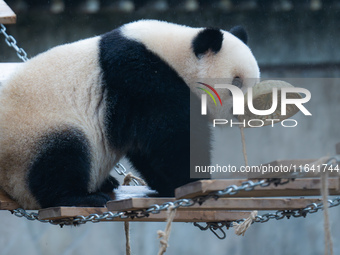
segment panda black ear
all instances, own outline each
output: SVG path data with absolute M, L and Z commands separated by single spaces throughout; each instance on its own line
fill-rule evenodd
M 222 45 L 223 38 L 223 34 L 221 30 L 213 28 L 205 28 L 204 30 L 200 31 L 194 39 L 192 43 L 192 47 L 196 57 L 198 57 L 203 54 L 204 54 L 210 50 L 215 53 L 216 53 L 221 49 Z
M 246 44 L 247 44 L 248 40 L 248 35 L 245 29 L 241 26 L 236 26 L 232 28 L 231 28 L 229 32 L 238 38 L 243 42 Z

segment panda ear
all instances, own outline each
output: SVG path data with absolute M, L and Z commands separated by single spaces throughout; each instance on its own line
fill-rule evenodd
M 238 38 L 243 42 L 246 44 L 247 44 L 248 40 L 248 36 L 246 30 L 241 26 L 236 26 L 232 28 L 231 28 L 229 32 Z
M 196 57 L 200 57 L 200 55 L 204 54 L 210 50 L 215 53 L 216 53 L 221 49 L 222 45 L 223 38 L 223 34 L 221 30 L 213 28 L 205 28 L 205 29 L 199 32 L 192 42 L 192 47 Z

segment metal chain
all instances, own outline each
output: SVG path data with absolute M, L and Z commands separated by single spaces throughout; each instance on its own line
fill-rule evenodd
M 222 196 L 231 195 L 235 195 L 241 191 L 250 191 L 254 190 L 257 186 L 264 187 L 266 187 L 272 184 L 276 185 L 274 186 L 282 185 L 286 184 L 291 181 L 294 181 L 294 179 L 285 179 L 274 178 L 270 179 L 265 179 L 255 182 L 251 181 L 251 180 L 244 182 L 239 186 L 235 185 L 231 185 L 226 188 L 223 190 L 212 192 L 206 195 L 195 197 L 194 200 L 199 204 L 201 204 L 207 200 L 211 198 L 217 199 Z
M 123 176 L 126 177 L 127 175 L 126 171 L 127 173 L 127 171 L 123 164 L 119 163 L 117 163 L 114 167 L 114 169 L 118 174 Z M 136 179 L 132 178 L 132 182 L 133 181 L 135 186 L 141 186 L 141 184 Z
M 40 220 L 36 212 L 29 213 L 25 210 L 20 208 L 12 211 L 17 217 L 24 217 L 29 220 L 37 220 L 44 223 L 50 223 L 54 225 L 77 225 L 89 222 L 97 223 L 103 221 L 111 221 L 117 218 L 126 219 L 141 218 L 148 217 L 152 214 L 157 214 L 168 209 L 171 205 L 176 209 L 180 207 L 189 207 L 197 203 L 201 200 L 193 199 L 182 199 L 172 202 L 167 202 L 160 205 L 155 204 L 146 209 L 142 210 L 127 212 L 122 211 L 114 213 L 109 211 L 102 214 L 91 214 L 87 216 L 82 216 L 80 215 L 70 219 L 52 220 Z M 263 223 L 273 219 L 279 220 L 284 218 L 297 217 L 305 217 L 309 213 L 314 213 L 323 208 L 325 206 L 321 203 L 317 204 L 313 203 L 301 209 L 287 210 L 280 210 L 274 213 L 268 213 L 261 216 L 256 216 L 254 222 L 259 223 Z M 225 225 L 228 228 L 233 226 L 233 222 L 234 222 L 241 223 L 246 219 L 242 219 L 232 222 L 221 222 L 207 223 L 208 227 L 201 227 L 202 230 L 210 229 L 216 236 L 222 239 L 225 238 L 222 229 Z M 237 192 L 243 190 L 247 190 L 246 187 L 250 187 L 248 181 L 239 186 L 230 186 L 224 190 L 232 190 L 228 188 L 233 187 L 233 191 L 229 192 Z M 333 200 L 328 200 L 329 206 L 331 208 L 340 205 L 340 196 Z M 266 180 L 262 180 L 257 183 L 251 184 L 258 186 L 264 185 L 271 182 Z M 221 232 L 222 236 L 218 235 L 216 231 L 218 228 Z M 194 223 L 196 227 L 199 223 Z
M 206 223 L 206 226 L 201 226 L 203 225 L 197 222 L 194 222 L 193 225 L 197 227 L 202 231 L 209 230 L 218 238 L 221 239 L 221 240 L 226 238 L 226 233 L 223 229 L 225 226 L 227 230 L 228 229 L 231 227 L 232 227 L 233 222 L 212 222 Z M 218 232 L 219 230 L 220 234 Z
M 257 215 L 254 220 L 252 224 L 255 223 L 264 223 L 269 221 L 273 219 L 277 220 L 281 220 L 285 218 L 289 219 L 292 217 L 296 218 L 301 217 L 305 217 L 309 214 L 315 213 L 324 208 L 323 203 L 312 203 L 303 208 L 299 209 L 287 210 L 279 210 L 273 213 L 267 213 L 263 215 Z M 236 221 L 216 222 L 207 222 L 205 226 L 199 223 L 194 223 L 194 226 L 198 227 L 201 231 L 210 230 L 216 236 L 220 239 L 226 239 L 226 234 L 223 228 L 229 229 L 229 228 L 234 226 L 234 223 L 241 223 L 245 221 L 245 219 L 241 219 Z M 340 205 L 340 197 L 338 197 L 333 200 L 328 200 L 328 209 Z M 218 231 L 221 233 L 219 235 Z
M 118 217 L 122 219 L 131 218 L 141 218 L 148 217 L 152 214 L 157 214 L 162 211 L 166 211 L 171 205 L 175 209 L 182 207 L 188 207 L 192 206 L 197 203 L 202 204 L 206 199 L 203 201 L 202 197 L 199 197 L 191 199 L 180 199 L 176 201 L 172 202 L 167 202 L 160 205 L 155 204 L 143 210 L 134 211 L 130 212 L 118 212 L 114 213 L 110 212 L 106 212 L 102 214 L 91 214 L 87 216 L 82 216 L 80 215 L 70 219 L 52 220 L 40 220 L 36 212 L 29 213 L 25 210 L 20 208 L 12 211 L 16 216 L 20 217 L 24 217 L 30 220 L 37 220 L 44 223 L 50 223 L 56 225 L 76 225 L 83 224 L 89 222 L 98 223 L 96 222 L 112 220 Z M 221 196 L 230 195 L 234 195 L 240 191 L 244 190 L 246 191 L 253 190 L 256 186 L 260 186 L 264 187 L 269 185 L 273 183 L 279 184 L 281 182 L 276 179 L 270 179 L 266 180 L 262 180 L 258 182 L 254 182 L 250 181 L 244 182 L 239 186 L 233 185 L 229 186 L 225 189 L 220 192 L 213 192 L 206 197 L 217 199 Z
M 17 41 L 16 40 L 13 36 L 6 33 L 6 27 L 2 24 L 0 24 L 0 33 L 4 35 L 5 39 L 5 41 L 9 47 L 13 47 L 16 52 L 18 57 L 24 62 L 28 61 L 27 54 L 23 48 L 19 48 L 17 45 Z
M 15 216 L 19 217 L 23 217 L 27 219 L 32 221 L 36 220 L 43 223 L 49 223 L 53 225 L 59 225 L 62 227 L 65 225 L 74 225 L 85 224 L 85 223 L 90 221 L 94 223 L 96 223 L 102 221 L 111 221 L 116 218 L 126 219 L 130 217 L 126 212 L 120 212 L 114 213 L 109 211 L 102 214 L 101 215 L 97 214 L 91 214 L 85 217 L 85 216 L 80 215 L 73 218 L 57 220 L 43 220 L 39 219 L 39 217 L 38 213 L 34 212 L 30 213 L 23 209 L 19 208 L 11 211 Z
M 231 185 L 224 189 L 219 191 L 212 192 L 206 195 L 196 197 L 192 199 L 182 199 L 172 202 L 167 202 L 160 205 L 156 204 L 142 210 L 127 212 L 122 211 L 114 213 L 112 212 L 106 212 L 102 214 L 92 214 L 85 216 L 80 215 L 70 219 L 52 220 L 39 220 L 37 212 L 30 213 L 20 208 L 12 211 L 17 217 L 24 217 L 30 220 L 37 220 L 44 223 L 49 223 L 62 226 L 65 225 L 77 225 L 89 222 L 97 223 L 103 221 L 110 221 L 116 218 L 126 219 L 129 218 L 139 218 L 148 217 L 152 214 L 157 214 L 168 209 L 171 205 L 175 209 L 182 207 L 190 207 L 197 203 L 200 204 L 211 198 L 216 199 L 223 196 L 230 195 L 234 195 L 241 191 L 251 191 L 258 187 L 266 187 L 272 184 L 276 185 L 284 185 L 295 179 L 281 179 L 275 178 L 273 179 L 264 179 L 256 182 L 250 181 L 243 182 L 240 186 L 235 185 Z M 304 217 L 309 213 L 314 213 L 323 208 L 324 205 L 321 203 L 317 204 L 313 203 L 301 209 L 287 210 L 280 210 L 274 213 L 268 213 L 261 216 L 256 216 L 254 222 L 259 223 L 263 223 L 273 219 L 279 220 L 284 218 L 297 217 Z M 208 228 L 213 231 L 216 236 L 220 236 L 216 233 L 216 229 L 220 229 L 224 226 L 228 227 L 233 226 L 233 222 L 241 223 L 245 219 L 240 219 L 232 222 L 224 222 L 206 223 L 210 224 Z M 126 175 L 126 168 L 121 164 L 117 164 L 115 169 L 119 175 Z M 334 207 L 340 205 L 340 197 L 333 200 L 328 200 L 329 207 Z M 223 238 L 223 231 L 220 237 Z M 122 171 L 118 169 L 122 167 Z M 198 223 L 195 224 L 197 227 Z
M 284 218 L 290 219 L 288 218 L 292 217 L 296 218 L 301 217 L 306 217 L 308 213 L 309 214 L 318 212 L 320 209 L 324 209 L 324 207 L 323 203 L 312 203 L 303 208 L 299 209 L 287 210 L 279 210 L 274 213 L 268 213 L 261 216 L 256 216 L 254 222 L 259 223 L 263 223 L 268 221 L 272 219 L 280 220 Z M 328 208 L 331 208 L 340 205 L 340 197 L 338 197 L 333 200 L 328 200 Z

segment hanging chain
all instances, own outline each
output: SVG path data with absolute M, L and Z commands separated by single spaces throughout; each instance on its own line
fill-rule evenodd
M 130 217 L 129 215 L 124 212 L 120 212 L 114 213 L 109 211 L 102 214 L 101 215 L 97 214 L 91 214 L 85 217 L 80 215 L 73 218 L 70 218 L 58 220 L 43 220 L 39 219 L 39 217 L 38 213 L 34 212 L 30 213 L 23 209 L 19 208 L 11 211 L 15 216 L 19 217 L 23 217 L 27 219 L 32 221 L 36 220 L 42 223 L 49 223 L 53 225 L 60 225 L 61 228 L 65 225 L 75 225 L 84 224 L 91 221 L 91 222 L 95 223 L 103 221 L 111 221 L 115 219 L 115 218 L 126 219 Z
M 254 222 L 259 223 L 264 223 L 272 219 L 280 220 L 284 218 L 290 219 L 292 217 L 296 218 L 301 217 L 306 217 L 308 213 L 309 214 L 315 213 L 319 211 L 324 209 L 325 205 L 321 202 L 322 203 L 313 203 L 308 205 L 304 208 L 300 209 L 288 210 L 279 210 L 274 213 L 268 213 L 261 216 L 256 216 Z M 340 197 L 337 197 L 333 200 L 327 200 L 328 204 L 328 208 L 330 208 L 335 207 L 340 205 Z
M 13 47 L 16 52 L 18 57 L 24 62 L 28 61 L 27 54 L 23 48 L 19 48 L 17 45 L 17 41 L 16 40 L 12 35 L 8 35 L 6 31 L 6 27 L 2 24 L 0 24 L 0 33 L 4 35 L 5 39 L 5 41 L 9 47 Z
M 35 212 L 30 213 L 25 210 L 20 208 L 11 211 L 17 216 L 26 218 L 29 220 L 37 220 L 44 223 L 50 223 L 56 225 L 76 225 L 83 224 L 89 222 L 96 223 L 102 221 L 111 221 L 117 218 L 125 219 L 130 218 L 141 218 L 148 217 L 152 214 L 157 214 L 162 211 L 166 211 L 171 205 L 175 209 L 182 207 L 188 207 L 192 206 L 197 203 L 202 204 L 206 199 L 202 200 L 203 196 L 191 199 L 180 199 L 176 201 L 172 202 L 167 202 L 160 205 L 155 204 L 146 209 L 133 211 L 129 212 L 118 212 L 114 213 L 110 212 L 106 212 L 102 214 L 91 214 L 87 216 L 82 216 L 80 215 L 73 218 L 68 219 L 54 220 L 40 220 L 37 213 Z M 269 179 L 267 180 L 262 180 L 255 183 L 251 181 L 243 182 L 240 186 L 232 185 L 221 191 L 213 192 L 207 195 L 207 197 L 217 199 L 221 196 L 234 195 L 240 191 L 248 191 L 253 190 L 256 186 L 260 186 L 265 187 L 273 183 L 277 185 L 281 183 L 276 179 Z
M 227 230 L 231 227 L 232 227 L 233 222 L 209 222 L 205 223 L 206 225 L 204 226 L 201 224 L 197 222 L 194 222 L 193 225 L 197 227 L 201 230 L 203 231 L 210 230 L 217 238 L 221 239 L 221 240 L 226 238 L 226 233 L 223 228 L 225 227 Z
M 270 179 L 265 179 L 255 182 L 251 181 L 251 180 L 244 182 L 239 186 L 235 185 L 231 185 L 226 188 L 223 190 L 212 192 L 206 195 L 200 196 L 194 198 L 194 201 L 200 204 L 211 198 L 217 199 L 222 196 L 231 195 L 236 195 L 238 192 L 243 191 L 250 191 L 254 190 L 257 186 L 264 187 L 266 187 L 272 184 L 276 185 L 274 186 L 282 185 L 286 184 L 291 181 L 294 181 L 294 179 L 285 179 L 274 178 Z
M 29 220 L 37 220 L 43 223 L 50 223 L 54 225 L 77 225 L 89 222 L 97 223 L 103 221 L 111 221 L 117 218 L 123 219 L 134 218 L 141 218 L 148 217 L 152 214 L 157 214 L 168 209 L 171 205 L 175 209 L 182 207 L 189 207 L 197 203 L 201 203 L 202 199 L 198 198 L 192 199 L 182 199 L 172 202 L 167 202 L 160 205 L 155 204 L 146 209 L 142 210 L 127 212 L 122 211 L 114 213 L 109 211 L 102 214 L 91 214 L 87 216 L 82 216 L 80 215 L 69 219 L 51 220 L 43 220 L 39 219 L 38 214 L 34 212 L 30 213 L 25 210 L 20 208 L 12 211 L 16 216 L 25 218 Z M 301 209 L 287 210 L 280 210 L 274 213 L 268 213 L 261 216 L 256 216 L 254 222 L 259 223 L 263 223 L 273 219 L 279 220 L 284 218 L 297 217 L 306 217 L 307 214 L 316 212 L 325 206 L 321 203 L 317 204 L 313 203 Z M 267 186 L 274 182 L 272 178 L 271 180 L 264 180 L 254 183 L 248 181 L 241 184 L 240 186 L 232 185 L 228 187 L 221 192 L 214 192 L 214 195 L 207 195 L 216 199 L 221 196 L 218 194 L 224 194 L 233 195 L 243 190 L 247 191 L 256 187 L 257 186 Z M 228 228 L 233 226 L 233 222 L 241 223 L 245 220 L 243 219 L 231 222 L 223 222 L 207 223 L 207 227 L 199 227 L 203 230 L 208 229 L 212 230 L 215 235 L 222 239 L 224 238 L 222 227 L 226 226 Z M 329 207 L 334 207 L 340 205 L 340 196 L 333 200 L 328 200 Z M 217 234 L 216 230 L 221 230 L 222 236 Z M 195 227 L 200 224 L 195 223 Z
M 118 174 L 119 175 L 126 177 L 127 175 L 127 171 L 123 164 L 119 163 L 117 163 L 114 167 L 114 169 Z M 132 182 L 133 181 L 135 186 L 142 186 L 136 179 L 132 178 Z
M 309 214 L 315 213 L 320 210 L 325 209 L 323 203 L 312 203 L 303 208 L 299 209 L 287 210 L 279 210 L 273 213 L 267 213 L 261 216 L 258 214 L 252 224 L 255 223 L 264 223 L 269 221 L 273 219 L 277 220 L 281 220 L 285 218 L 289 219 L 292 217 L 296 218 L 301 217 L 305 217 Z M 245 219 L 241 219 L 236 221 L 216 222 L 207 222 L 204 227 L 201 223 L 194 223 L 194 226 L 198 227 L 201 231 L 209 230 L 220 239 L 223 239 L 227 236 L 223 228 L 229 229 L 229 228 L 234 226 L 234 223 L 241 223 L 245 221 Z M 340 197 L 338 197 L 333 200 L 328 200 L 328 208 L 336 207 L 340 205 Z
M 266 187 L 272 184 L 276 185 L 284 185 L 295 179 L 284 179 L 274 178 L 272 179 L 264 179 L 256 182 L 250 181 L 243 182 L 240 186 L 235 185 L 231 185 L 224 189 L 219 191 L 212 192 L 206 195 L 199 196 L 192 199 L 180 199 L 173 202 L 166 202 L 161 205 L 155 204 L 145 209 L 133 211 L 123 211 L 113 212 L 109 211 L 102 214 L 91 214 L 87 216 L 83 216 L 81 215 L 71 218 L 56 220 L 41 220 L 36 212 L 29 213 L 25 210 L 20 208 L 10 211 L 18 217 L 24 217 L 29 220 L 38 220 L 39 222 L 62 226 L 67 225 L 75 225 L 84 224 L 88 222 L 98 223 L 104 221 L 111 221 L 117 218 L 124 219 L 128 219 L 149 217 L 152 214 L 157 214 L 168 209 L 170 206 L 174 209 L 181 207 L 189 207 L 194 205 L 197 203 L 201 205 L 203 203 L 207 200 L 212 198 L 216 200 L 222 196 L 235 195 L 241 191 L 251 191 L 258 187 Z M 296 218 L 301 217 L 305 217 L 309 214 L 317 212 L 325 206 L 323 203 L 313 203 L 301 209 L 285 210 L 279 210 L 274 213 L 267 213 L 261 216 L 257 215 L 252 223 L 265 223 L 272 219 L 280 220 L 285 218 L 289 219 L 292 217 Z M 245 219 L 238 219 L 240 220 L 221 222 L 208 222 L 205 227 L 198 223 L 193 224 L 203 230 L 211 230 L 219 239 L 223 239 L 227 236 L 223 228 L 233 227 L 235 223 L 241 223 L 245 221 Z M 340 197 L 338 197 L 333 200 L 328 200 L 328 207 L 330 208 L 335 207 L 340 205 Z M 126 168 L 121 164 L 117 164 L 115 168 L 116 172 L 121 175 L 126 175 Z M 340 159 L 332 157 L 328 162 L 329 166 L 335 160 L 338 165 Z

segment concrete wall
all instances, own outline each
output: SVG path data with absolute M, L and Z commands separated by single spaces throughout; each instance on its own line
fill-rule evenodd
M 199 12 L 158 12 L 146 13 L 141 11 L 128 14 L 116 13 L 103 13 L 92 15 L 70 14 L 56 15 L 38 12 L 19 15 L 17 24 L 9 26 L 8 31 L 15 36 L 20 46 L 27 50 L 30 56 L 34 56 L 39 53 L 57 45 L 89 37 L 110 31 L 118 26 L 128 22 L 144 18 L 159 19 L 191 26 L 213 26 L 228 30 L 235 25 L 241 24 L 248 30 L 250 39 L 249 44 L 255 55 L 261 65 L 298 63 L 303 64 L 340 62 L 340 52 L 337 47 L 340 43 L 339 29 L 340 23 L 339 16 L 340 10 L 330 10 L 317 12 L 305 11 L 279 12 L 243 12 L 229 13 L 210 10 Z M 4 43 L 0 43 L 0 62 L 17 61 L 16 55 L 8 49 Z
M 264 12 L 230 13 L 203 11 L 199 13 L 136 13 L 123 15 L 112 13 L 84 16 L 68 14 L 55 16 L 48 14 L 34 13 L 19 16 L 19 23 L 15 26 L 10 26 L 8 30 L 17 38 L 19 44 L 32 56 L 55 45 L 102 33 L 126 22 L 141 18 L 156 18 L 196 26 L 217 26 L 227 29 L 239 23 L 246 26 L 250 35 L 250 46 L 262 67 L 263 78 L 318 77 L 339 77 L 340 71 L 336 63 L 340 63 L 339 38 L 339 11 L 315 12 Z M 227 240 L 218 240 L 211 232 L 203 232 L 188 223 L 174 223 L 167 254 L 231 254 L 235 255 L 248 254 L 273 254 L 282 255 L 308 254 L 313 255 L 322 254 L 324 241 L 322 211 L 304 219 L 276 220 L 263 224 L 253 224 L 244 237 L 236 237 L 232 230 L 227 231 Z M 278 128 L 273 129 L 269 128 L 246 130 L 247 149 L 250 163 L 255 164 L 272 161 L 276 159 L 313 158 L 334 154 L 336 143 L 340 141 L 339 131 L 340 95 L 339 85 L 340 79 L 326 80 L 304 80 L 304 86 L 310 90 L 313 98 L 307 108 L 314 114 L 313 119 L 306 119 L 301 114 L 296 116 L 301 124 L 298 128 L 289 130 Z M 0 211 L 0 254 L 124 254 L 124 232 L 122 223 L 89 223 L 83 226 L 62 228 L 18 218 L 5 211 Z M 165 227 L 165 223 L 131 223 L 131 230 L 133 254 L 156 254 L 159 246 L 156 231 Z M 243 164 L 240 137 L 237 129 L 227 130 L 229 144 L 225 145 L 223 153 L 228 156 L 233 164 Z M 340 245 L 336 240 L 340 237 L 339 208 L 330 209 L 332 231 L 334 243 L 334 254 L 340 254 Z M 18 61 L 14 53 L 0 40 L 0 61 Z

